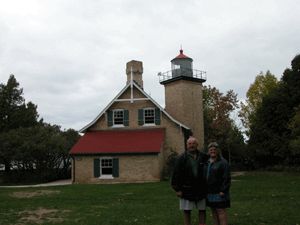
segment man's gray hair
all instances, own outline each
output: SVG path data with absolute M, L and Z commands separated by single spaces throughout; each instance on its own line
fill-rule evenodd
M 191 137 L 187 140 L 187 144 L 190 140 L 196 140 L 197 145 L 198 143 L 198 142 L 196 138 L 192 137 Z
M 208 146 L 208 149 L 212 148 L 210 147 L 214 147 L 218 149 L 219 149 L 219 145 L 215 142 L 211 142 Z

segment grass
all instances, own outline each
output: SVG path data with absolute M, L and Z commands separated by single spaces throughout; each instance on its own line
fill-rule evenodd
M 0 224 L 75 224 L 96 224 L 100 225 L 141 224 L 169 225 L 183 224 L 182 214 L 179 210 L 179 203 L 174 191 L 171 189 L 170 182 L 165 181 L 156 183 L 126 184 L 107 184 L 97 185 L 93 184 L 50 187 L 28 188 L 0 188 Z M 231 187 L 232 207 L 227 210 L 230 225 L 250 224 L 295 225 L 300 223 L 299 211 L 300 205 L 300 177 L 278 173 L 249 172 L 245 175 L 233 178 L 240 181 L 233 182 Z M 207 208 L 207 224 L 212 224 L 211 210 Z M 192 213 L 192 224 L 198 224 L 196 209 Z

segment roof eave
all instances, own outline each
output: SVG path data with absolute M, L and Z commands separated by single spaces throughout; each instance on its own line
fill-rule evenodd
M 156 151 L 154 152 L 108 152 L 102 153 L 104 152 L 98 153 L 69 153 L 69 155 L 75 155 L 73 156 L 78 155 L 120 155 L 135 154 L 157 154 L 162 152 L 160 151 Z
M 130 83 L 126 85 L 113 100 L 104 108 L 100 114 L 98 114 L 98 116 L 91 122 L 80 130 L 79 129 L 79 133 L 85 133 L 87 129 L 93 125 L 94 125 L 94 124 L 107 110 L 115 101 L 115 100 L 119 98 L 130 85 Z

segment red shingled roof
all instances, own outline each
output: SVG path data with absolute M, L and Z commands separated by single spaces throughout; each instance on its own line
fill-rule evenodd
M 182 58 L 186 58 L 190 59 L 191 58 L 183 54 L 183 50 L 181 48 L 180 53 L 177 57 L 176 57 L 172 60 Z
M 160 152 L 164 135 L 165 129 L 156 129 L 154 130 L 145 130 L 123 131 L 109 131 L 89 133 L 85 133 L 69 152 L 71 154 L 86 154 L 109 153 L 151 153 Z

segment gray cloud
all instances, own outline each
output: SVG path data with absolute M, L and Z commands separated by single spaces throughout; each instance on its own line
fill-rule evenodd
M 144 89 L 160 104 L 164 107 L 164 87 L 159 84 L 157 72 L 165 72 L 171 69 L 170 60 L 177 56 L 181 45 L 185 54 L 194 59 L 194 68 L 207 71 L 207 81 L 204 85 L 211 85 L 225 92 L 231 89 L 238 94 L 238 99 L 243 100 L 250 85 L 261 71 L 269 70 L 279 78 L 299 51 L 299 2 L 295 0 L 279 1 L 238 1 L 234 0 L 190 1 L 157 1 L 144 2 L 129 0 L 96 1 L 88 0 L 84 2 L 67 0 L 39 1 L 31 1 L 11 0 L 1 5 L 0 12 L 0 83 L 6 83 L 10 74 L 14 74 L 24 89 L 24 98 L 38 105 L 38 112 L 45 122 L 61 125 L 64 129 L 73 128 L 78 130 L 93 120 L 118 93 L 126 84 L 125 64 L 133 59 L 144 62 Z

